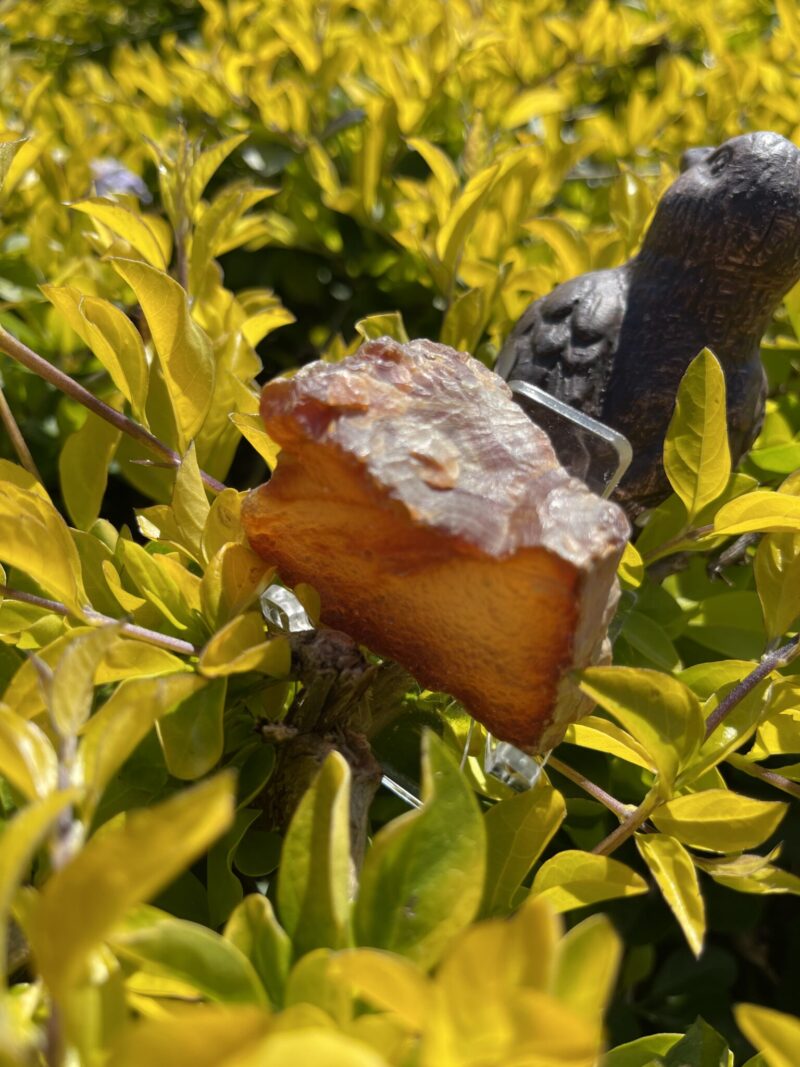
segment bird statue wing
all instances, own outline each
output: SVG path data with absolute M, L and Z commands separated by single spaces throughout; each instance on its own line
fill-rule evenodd
M 560 285 L 548 295 L 534 302 L 523 315 L 506 341 L 495 369 L 507 380 L 522 379 L 593 417 L 600 417 L 606 387 L 610 377 L 625 309 L 628 286 L 628 271 L 625 267 L 589 273 Z

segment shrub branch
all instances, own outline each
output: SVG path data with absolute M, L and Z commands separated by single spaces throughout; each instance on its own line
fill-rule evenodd
M 0 350 L 100 417 L 154 453 L 170 467 L 177 468 L 181 462 L 181 456 L 134 420 L 104 403 L 79 383 L 39 355 L 0 326 Z M 207 488 L 216 493 L 223 492 L 225 485 L 201 470 L 201 477 Z

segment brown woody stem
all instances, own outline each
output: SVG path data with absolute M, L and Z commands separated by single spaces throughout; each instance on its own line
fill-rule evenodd
M 557 758 L 550 756 L 547 761 L 547 765 L 574 783 L 616 815 L 619 819 L 625 819 L 632 811 L 631 807 L 619 801 L 593 782 Z
M 101 401 L 81 385 L 0 327 L 0 350 L 103 419 L 157 455 L 172 468 L 180 466 L 181 456 L 162 442 L 137 422 Z M 222 492 L 226 486 L 210 475 L 201 471 L 201 477 L 207 488 L 216 493 Z
M 197 656 L 200 652 L 199 648 L 187 641 L 130 623 L 121 623 L 120 632 L 124 635 L 160 647 L 179 655 Z M 34 594 L 0 585 L 0 595 L 10 599 L 40 607 L 63 616 L 70 616 L 71 612 L 64 603 L 37 596 Z M 108 616 L 87 607 L 84 611 L 84 615 L 89 622 L 101 625 L 119 623 L 118 619 Z
M 21 465 L 41 483 L 42 479 L 34 460 L 6 398 L 2 388 L 0 388 L 0 418 L 7 433 Z
M 609 855 L 622 845 L 626 841 L 646 822 L 649 816 L 662 800 L 656 789 L 651 789 L 639 806 L 628 814 L 621 824 L 592 850 L 593 854 L 604 855 Z
M 728 756 L 728 761 L 733 767 L 800 800 L 800 784 L 796 783 L 782 775 L 779 770 L 772 770 L 762 767 L 735 753 Z
M 763 656 L 758 666 L 740 682 L 729 693 L 710 714 L 706 721 L 706 738 L 721 724 L 734 708 L 739 703 L 762 681 L 773 671 L 788 665 L 800 651 L 800 635 L 783 646 Z

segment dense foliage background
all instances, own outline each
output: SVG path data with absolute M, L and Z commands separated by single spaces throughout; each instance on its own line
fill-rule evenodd
M 706 354 L 691 369 L 672 439 L 689 443 L 670 471 L 676 494 L 652 515 L 625 558 L 614 666 L 581 679 L 601 708 L 569 733 L 542 785 L 516 796 L 483 775 L 480 730 L 460 770 L 467 719 L 444 695 L 418 691 L 402 673 L 369 657 L 346 679 L 263 621 L 256 598 L 274 573 L 247 548 L 237 519 L 243 490 L 264 480 L 276 453 L 257 416 L 257 383 L 314 358 L 337 360 L 377 333 L 438 338 L 492 363 L 508 329 L 530 300 L 577 273 L 628 259 L 684 149 L 760 128 L 800 138 L 800 16 L 791 0 L 498 0 L 293 0 L 4 3 L 0 4 L 0 321 L 9 333 L 179 453 L 180 467 L 146 464 L 153 454 L 13 359 L 0 356 L 3 390 L 33 461 L 0 434 L 0 559 L 7 567 L 0 616 L 1 915 L 12 917 L 0 1014 L 0 1064 L 327 1064 L 721 1067 L 794 1067 L 800 1057 L 798 892 L 800 888 L 800 683 L 791 661 L 755 686 L 706 741 L 703 722 L 766 652 L 794 635 L 800 607 L 800 291 L 789 294 L 763 349 L 772 389 L 763 434 L 737 473 L 726 466 L 719 368 Z M 413 815 L 382 791 L 357 826 L 347 815 L 352 766 L 332 749 L 345 714 L 400 777 L 423 784 L 424 807 Z M 735 534 L 764 533 L 741 566 L 706 567 Z M 299 713 L 316 746 L 302 766 L 285 756 Z M 286 829 L 290 778 L 312 786 Z M 359 877 L 350 864 L 365 826 L 371 838 Z M 664 559 L 689 552 L 688 567 L 668 575 Z M 230 488 L 207 492 L 201 470 Z M 314 589 L 296 590 L 313 618 Z M 621 819 L 638 832 L 609 838 Z

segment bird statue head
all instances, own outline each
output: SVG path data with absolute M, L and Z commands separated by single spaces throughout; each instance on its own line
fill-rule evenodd
M 692 269 L 711 270 L 719 277 L 734 273 L 740 279 L 736 288 L 740 291 L 742 277 L 752 277 L 754 285 L 780 297 L 791 287 L 800 275 L 800 149 L 777 133 L 760 131 L 734 137 L 715 148 L 688 149 L 682 160 L 682 173 L 663 195 L 642 247 L 641 257 L 669 257 Z

